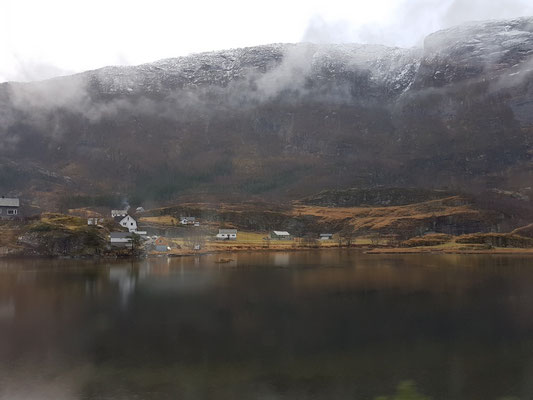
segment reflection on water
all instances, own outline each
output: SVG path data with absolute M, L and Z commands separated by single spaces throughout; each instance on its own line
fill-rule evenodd
M 356 252 L 336 251 L 234 254 L 230 264 L 217 264 L 217 256 L 149 260 L 140 262 L 110 263 L 40 260 L 0 261 L 0 399 L 354 399 L 372 399 L 377 395 L 393 393 L 398 383 L 414 379 L 421 392 L 435 399 L 496 399 L 506 396 L 533 399 L 533 258 L 510 256 L 367 256 Z

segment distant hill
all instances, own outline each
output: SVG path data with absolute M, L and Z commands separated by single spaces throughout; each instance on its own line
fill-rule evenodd
M 166 203 L 180 196 L 224 196 L 296 199 L 328 189 L 391 187 L 480 193 L 490 189 L 515 192 L 527 191 L 533 181 L 533 17 L 509 20 L 472 23 L 428 35 L 422 49 L 403 49 L 372 45 L 279 44 L 199 54 L 132 67 L 108 67 L 67 77 L 32 83 L 6 83 L 0 85 L 0 193 L 15 192 L 43 206 L 53 207 L 72 196 L 123 198 L 132 202 Z

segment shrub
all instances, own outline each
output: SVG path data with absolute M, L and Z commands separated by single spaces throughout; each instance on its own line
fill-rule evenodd
M 506 234 L 491 233 L 487 234 L 478 234 L 464 235 L 456 240 L 457 243 L 466 244 L 479 244 L 494 247 L 507 247 L 524 248 L 533 247 L 533 239 L 513 234 Z

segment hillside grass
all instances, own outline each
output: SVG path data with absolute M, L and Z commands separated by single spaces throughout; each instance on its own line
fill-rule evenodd
M 163 226 L 174 226 L 179 225 L 179 221 L 177 219 L 170 215 L 162 215 L 158 216 L 151 216 L 143 217 L 139 218 L 139 222 L 142 223 L 147 224 L 151 224 Z
M 438 217 L 448 216 L 454 216 L 462 218 L 476 219 L 482 217 L 481 212 L 464 203 L 459 196 L 453 196 L 448 198 L 402 206 L 378 207 L 340 207 L 336 208 L 319 206 L 298 205 L 294 207 L 293 215 L 309 215 L 318 217 L 325 222 L 330 222 L 343 221 L 347 222 L 357 231 L 377 231 L 389 229 L 396 229 L 415 224 L 421 221 L 434 219 Z
M 75 216 L 68 215 L 56 213 L 43 213 L 40 218 L 40 221 L 33 225 L 34 230 L 39 228 L 44 229 L 44 227 L 48 226 L 51 228 L 61 228 L 69 230 L 79 230 L 87 227 L 87 220 L 83 218 Z

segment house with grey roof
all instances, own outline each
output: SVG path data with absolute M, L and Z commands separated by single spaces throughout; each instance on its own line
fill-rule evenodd
M 0 198 L 0 219 L 11 219 L 15 218 L 21 214 L 19 214 L 20 202 L 18 198 L 9 198 L 2 196 Z

